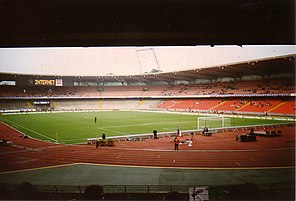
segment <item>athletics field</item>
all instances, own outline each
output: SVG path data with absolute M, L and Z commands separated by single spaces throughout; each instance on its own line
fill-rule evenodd
M 87 138 L 92 138 L 97 135 L 101 138 L 102 133 L 105 132 L 107 137 L 114 136 L 119 136 L 133 134 L 140 134 L 151 133 L 154 129 L 160 132 L 174 132 L 179 128 L 182 130 L 196 130 L 197 128 L 198 115 L 152 112 L 126 111 L 97 111 L 95 112 L 61 112 L 25 114 L 18 114 L 0 115 L 0 120 L 5 123 L 26 134 L 31 137 L 46 141 L 58 141 L 60 143 L 70 144 L 75 143 L 85 143 Z M 281 120 L 265 119 L 243 118 L 227 118 L 227 122 L 225 119 L 225 127 L 230 126 L 261 125 L 270 124 L 287 123 L 287 121 Z M 221 121 L 208 121 L 206 126 L 210 128 L 221 127 Z

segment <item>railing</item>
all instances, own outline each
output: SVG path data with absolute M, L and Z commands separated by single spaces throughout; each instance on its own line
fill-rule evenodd
M 251 128 L 256 129 L 260 129 L 264 130 L 264 128 L 269 129 L 271 128 L 276 129 L 280 129 L 281 127 L 290 126 L 295 126 L 296 122 L 292 122 L 290 123 L 273 124 L 257 125 L 253 125 L 239 126 L 233 127 L 215 128 L 211 128 L 210 127 L 209 132 L 214 133 L 225 132 L 229 132 L 240 131 L 244 130 L 245 131 L 249 131 Z M 148 139 L 152 139 L 154 138 L 153 133 L 149 133 L 147 134 L 136 134 L 120 136 L 112 136 L 108 137 L 108 139 L 112 139 L 115 141 L 140 141 Z M 161 132 L 157 133 L 157 138 L 169 137 L 173 137 L 178 133 L 174 132 Z M 192 132 L 196 133 L 200 133 L 204 130 L 203 129 L 200 129 L 196 130 L 182 130 L 182 135 L 186 136 L 190 136 L 191 131 Z M 87 141 L 88 144 L 92 144 L 96 142 L 96 138 L 88 138 Z
M 191 186 L 165 185 L 103 185 L 103 189 L 104 193 L 166 193 L 172 191 L 177 191 L 181 193 L 188 193 Z M 84 192 L 87 187 L 88 186 L 82 186 L 56 185 L 32 185 L 39 191 L 37 192 L 52 193 L 84 193 Z M 18 184 L 14 184 L 0 183 L 0 187 L 5 187 L 5 189 L 10 190 L 12 191 L 17 190 Z
M 72 99 L 123 99 L 121 98 L 130 99 L 136 99 L 141 98 L 146 99 L 144 98 L 151 99 L 174 99 L 195 98 L 219 98 L 244 97 L 242 98 L 251 97 L 295 97 L 296 93 L 290 93 L 268 94 L 255 94 L 251 93 L 249 94 L 219 94 L 197 95 L 175 95 L 171 96 L 161 95 L 156 96 L 152 95 L 137 95 L 131 96 L 133 95 L 115 96 L 82 96 L 78 95 L 70 96 L 0 96 L 0 99 L 7 100 L 50 100 L 67 99 L 71 100 Z
M 250 189 L 250 184 L 224 185 L 213 185 L 215 186 L 201 185 L 196 186 L 192 185 L 191 186 L 165 185 L 103 185 L 103 192 L 110 197 L 116 194 L 141 194 L 145 195 L 154 194 L 165 194 L 171 191 L 176 191 L 182 194 L 186 194 L 190 197 L 192 197 L 192 191 L 199 189 L 203 189 L 207 192 L 204 192 L 210 200 L 218 200 L 222 198 L 229 198 L 230 194 L 235 194 L 235 196 L 242 196 L 235 193 L 239 192 L 242 193 L 253 191 L 256 190 L 260 195 L 261 200 L 275 200 L 283 198 L 289 200 L 295 198 L 295 193 L 294 195 L 295 188 L 295 184 L 287 182 L 285 183 L 279 183 L 257 184 L 259 185 L 252 184 Z M 39 193 L 52 194 L 56 195 L 71 194 L 82 195 L 87 187 L 88 186 L 76 186 L 54 185 L 32 185 Z M 12 184 L 0 183 L 1 189 L 8 191 L 12 193 L 17 192 L 19 184 Z

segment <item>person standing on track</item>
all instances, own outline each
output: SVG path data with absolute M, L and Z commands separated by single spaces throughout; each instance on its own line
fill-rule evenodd
M 96 148 L 98 148 L 99 144 L 99 139 L 97 134 L 96 139 Z
M 158 139 L 157 134 L 157 130 L 153 130 L 153 137 L 154 139 Z
M 182 137 L 183 136 L 181 131 L 178 127 L 177 131 L 177 135 L 178 137 Z
M 191 139 L 189 140 L 191 140 L 193 144 L 194 140 L 194 132 L 192 132 L 190 133 Z
M 174 144 L 175 150 L 179 150 L 178 148 L 179 144 L 179 141 L 178 136 L 175 136 L 174 140 Z

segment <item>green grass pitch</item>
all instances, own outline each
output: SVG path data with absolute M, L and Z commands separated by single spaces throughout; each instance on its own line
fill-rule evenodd
M 101 136 L 103 131 L 108 136 L 118 136 L 132 134 L 152 133 L 155 128 L 159 132 L 163 132 L 176 131 L 178 127 L 182 130 L 192 130 L 197 129 L 197 115 L 176 114 L 168 113 L 145 112 L 125 111 L 99 111 L 97 112 L 75 112 L 53 113 L 27 114 L 4 115 L 0 115 L 0 121 L 1 121 L 32 137 L 47 141 L 55 141 L 58 137 L 58 142 L 70 144 L 73 143 L 85 143 L 87 138 L 95 137 L 97 135 Z M 234 118 L 230 120 L 230 126 L 257 125 L 262 124 L 283 123 L 287 121 L 255 119 Z M 95 124 L 95 117 L 97 117 L 97 121 Z

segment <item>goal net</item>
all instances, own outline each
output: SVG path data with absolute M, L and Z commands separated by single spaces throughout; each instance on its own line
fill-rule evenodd
M 203 129 L 204 127 L 211 128 L 219 128 L 230 127 L 231 125 L 231 120 L 230 118 L 226 118 L 222 116 L 220 117 L 198 117 L 197 120 L 197 129 Z

